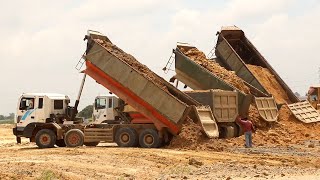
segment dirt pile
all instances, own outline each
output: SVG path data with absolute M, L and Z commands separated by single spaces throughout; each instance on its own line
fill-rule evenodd
M 279 114 L 278 122 L 272 123 L 268 123 L 259 119 L 259 116 L 254 106 L 250 107 L 249 119 L 253 122 L 256 127 L 257 131 L 253 135 L 253 140 L 254 146 L 288 146 L 292 144 L 310 145 L 310 141 L 311 142 L 315 140 L 320 140 L 320 136 L 317 135 L 320 133 L 320 124 L 318 123 L 306 124 L 299 121 L 295 118 L 289 109 L 286 105 L 281 107 Z M 228 139 L 208 139 L 201 131 L 201 127 L 190 119 L 188 119 L 183 125 L 181 132 L 178 136 L 174 137 L 168 147 L 169 148 L 188 150 L 198 150 L 219 151 L 223 151 L 234 146 L 244 146 L 244 136 Z
M 289 104 L 291 103 L 288 96 L 286 92 L 279 83 L 269 70 L 260 66 L 258 66 L 247 64 L 247 66 L 249 69 L 262 85 L 267 91 L 268 92 L 273 95 L 275 99 L 277 104 L 283 104 L 287 103 Z
M 122 60 L 131 66 L 136 70 L 139 72 L 148 79 L 152 81 L 157 85 L 164 90 L 168 92 L 167 88 L 165 84 L 166 81 L 162 78 L 157 75 L 146 66 L 142 64 L 138 61 L 131 55 L 125 52 L 121 49 L 115 45 L 109 42 L 98 39 L 95 39 L 95 41 L 102 45 L 104 47 L 111 53 L 118 58 Z
M 200 125 L 194 123 L 192 119 L 187 118 L 187 119 L 184 123 L 180 134 L 172 139 L 169 146 L 166 147 L 169 148 L 173 149 L 194 150 L 205 150 L 222 151 L 229 145 L 225 143 L 223 139 L 208 139 L 202 132 Z
M 247 94 L 250 93 L 250 89 L 244 84 L 243 80 L 236 75 L 233 71 L 229 71 L 223 67 L 222 67 L 217 63 L 213 61 L 206 58 L 205 54 L 201 51 L 194 47 L 189 49 L 180 48 L 180 51 L 185 55 L 198 64 L 205 68 L 212 73 L 233 86 Z

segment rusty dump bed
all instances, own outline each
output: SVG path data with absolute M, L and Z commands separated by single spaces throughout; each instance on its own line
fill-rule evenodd
M 247 95 L 235 87 L 228 83 L 223 80 L 205 68 L 201 66 L 182 53 L 179 48 L 182 46 L 178 45 L 174 51 L 175 57 L 175 64 L 176 78 L 191 88 L 195 90 L 200 90 L 219 89 L 229 91 L 238 91 L 238 100 L 239 98 L 238 105 L 239 113 L 243 115 L 247 114 L 250 104 L 253 99 L 253 95 Z M 183 47 L 186 48 L 188 47 Z
M 250 84 L 264 93 L 269 94 L 265 88 L 253 74 L 247 66 L 248 65 L 252 65 L 259 66 L 263 68 L 267 68 L 270 72 L 275 78 L 281 86 L 288 96 L 289 100 L 293 103 L 295 102 L 299 102 L 299 99 L 297 98 L 289 87 L 281 78 L 277 73 L 255 47 L 247 38 L 242 30 L 234 26 L 229 27 L 223 27 L 218 37 L 218 41 L 216 47 L 215 53 L 218 58 L 217 59 L 218 63 L 230 70 L 235 71 L 238 76 Z
M 145 66 L 140 63 L 131 56 L 112 44 L 110 40 L 106 36 L 99 34 L 90 34 L 86 37 L 88 41 L 85 58 L 86 62 L 86 68 L 85 72 L 100 84 L 104 86 L 146 117 L 152 120 L 158 130 L 165 128 L 169 130 L 172 134 L 178 134 L 181 128 L 181 124 L 185 120 L 192 109 L 201 105 L 197 101 L 188 96 L 154 73 Z M 211 123 L 216 123 L 213 119 Z

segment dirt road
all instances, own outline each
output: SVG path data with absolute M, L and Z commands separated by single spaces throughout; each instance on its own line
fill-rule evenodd
M 247 149 L 240 147 L 231 147 L 222 152 L 206 151 L 184 151 L 172 149 L 153 149 L 131 148 L 119 148 L 112 144 L 101 144 L 97 147 L 63 148 L 39 149 L 33 144 L 24 139 L 21 145 L 15 144 L 15 138 L 11 132 L 11 125 L 0 125 L 0 179 L 46 179 L 50 178 L 63 179 L 319 179 L 320 177 L 320 150 L 318 142 L 315 142 L 315 147 L 311 148 L 301 145 L 282 147 L 259 147 L 251 149 Z

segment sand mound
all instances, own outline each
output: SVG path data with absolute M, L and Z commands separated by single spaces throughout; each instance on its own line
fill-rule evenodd
M 169 146 L 166 147 L 169 148 L 188 150 L 205 150 L 222 151 L 228 146 L 226 145 L 228 144 L 224 143 L 224 140 L 218 139 L 209 139 L 202 133 L 200 125 L 196 124 L 192 121 L 192 119 L 187 118 L 187 119 L 184 123 L 180 134 L 172 139 Z
M 267 68 L 265 68 L 258 66 L 247 64 L 247 66 L 249 69 L 262 85 L 270 94 L 272 94 L 275 99 L 277 104 L 283 104 L 287 103 L 289 104 L 291 103 L 287 94 L 285 91 L 276 79 Z
M 206 58 L 205 54 L 201 51 L 194 47 L 194 48 L 189 49 L 187 50 L 183 48 L 180 48 L 180 50 L 183 54 L 187 56 L 192 60 L 214 74 L 220 78 L 238 89 L 243 92 L 247 94 L 250 93 L 250 89 L 245 85 L 243 80 L 236 75 L 233 71 L 229 71 L 223 67 L 222 67 L 217 63 L 213 61 Z
M 320 129 L 320 123 L 305 124 L 297 120 L 286 105 L 281 107 L 278 122 L 268 124 L 268 122 L 260 127 L 258 127 L 256 132 L 253 136 L 253 142 L 255 146 L 287 146 L 291 144 L 305 144 L 306 141 L 315 140 L 320 140 L 320 136 L 318 136 Z M 201 150 L 218 151 L 222 151 L 233 146 L 244 146 L 244 136 L 228 139 L 208 139 L 201 131 L 201 127 L 190 119 L 188 119 L 183 126 L 181 133 L 177 136 L 173 138 L 168 148 L 180 149 L 189 150 Z M 255 119 L 252 119 L 254 123 Z M 258 118 L 255 116 L 251 116 L 253 117 Z M 250 115 L 249 119 L 251 119 Z

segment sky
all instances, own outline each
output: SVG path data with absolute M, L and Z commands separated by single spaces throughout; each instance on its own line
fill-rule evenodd
M 1 38 L 0 49 L 1 74 L 0 79 L 0 113 L 5 115 L 16 111 L 17 102 L 20 94 L 30 92 L 49 92 L 67 94 L 74 102 L 78 93 L 82 75 L 74 68 L 85 50 L 86 43 L 83 39 L 89 29 L 99 31 L 108 36 L 112 42 L 158 74 L 168 80 L 174 73 L 165 74 L 161 69 L 165 66 L 177 42 L 186 42 L 193 45 L 208 54 L 216 42 L 216 32 L 220 30 L 222 26 L 235 25 L 241 28 L 249 39 L 295 93 L 305 94 L 310 84 L 320 84 L 320 64 L 318 52 L 320 41 L 319 31 L 320 27 L 320 1 L 312 0 L 301 1 L 297 0 L 204 0 L 200 1 L 192 0 L 142 0 L 128 1 L 92 0 L 65 1 L 16 0 L 6 1 L 2 1 L 0 9 L 0 34 Z M 108 93 L 108 91 L 89 77 L 86 82 L 81 99 L 80 108 L 93 103 L 95 96 Z

